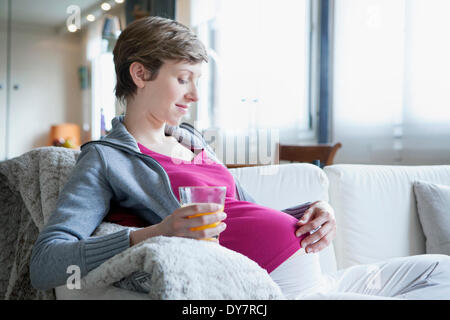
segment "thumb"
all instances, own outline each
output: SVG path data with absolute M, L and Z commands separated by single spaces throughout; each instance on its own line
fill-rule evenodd
M 314 210 L 313 208 L 310 208 L 306 210 L 301 218 L 298 220 L 297 225 L 301 225 L 307 223 L 309 221 Z

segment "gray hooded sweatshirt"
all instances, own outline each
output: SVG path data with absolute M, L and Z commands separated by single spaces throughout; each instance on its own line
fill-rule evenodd
M 69 275 L 66 268 L 71 265 L 79 266 L 82 277 L 110 258 L 130 247 L 129 229 L 127 229 L 103 236 L 93 237 L 91 235 L 103 220 L 109 211 L 111 203 L 130 209 L 138 216 L 152 224 L 159 223 L 181 205 L 172 191 L 168 175 L 160 164 L 153 158 L 140 152 L 136 141 L 123 124 L 123 115 L 113 119 L 111 132 L 103 139 L 89 142 L 83 145 L 75 166 L 67 182 L 59 196 L 56 208 L 50 217 L 48 222 L 39 235 L 33 248 L 30 264 L 30 276 L 32 285 L 38 290 L 47 290 L 65 284 Z M 191 149 L 205 149 L 209 158 L 223 165 L 199 132 L 186 122 L 178 126 L 166 126 L 165 133 L 174 137 L 183 145 Z M 243 201 L 255 202 L 253 198 L 244 190 L 237 179 L 235 179 L 237 197 Z M 299 218 L 308 207 L 310 203 L 282 210 Z

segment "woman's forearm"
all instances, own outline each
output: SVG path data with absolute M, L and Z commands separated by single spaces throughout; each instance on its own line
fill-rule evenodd
M 134 231 L 130 232 L 130 246 L 136 245 L 137 244 L 149 238 L 164 235 L 161 229 L 159 224 L 155 224 L 157 225 L 153 225 Z
M 44 229 L 39 236 L 33 249 L 30 261 L 30 277 L 32 285 L 37 289 L 42 290 L 46 290 L 66 284 L 67 280 L 71 275 L 68 271 L 70 266 L 79 268 L 80 276 L 83 277 L 90 271 L 94 269 L 107 260 L 117 254 L 129 248 L 129 230 L 125 229 L 106 235 L 95 237 L 80 239 L 67 232 L 67 229 L 52 227 L 53 228 Z

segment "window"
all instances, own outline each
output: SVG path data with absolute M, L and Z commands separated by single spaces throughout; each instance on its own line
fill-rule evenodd
M 120 108 L 120 104 L 116 99 L 114 93 L 116 82 L 116 78 L 112 50 L 121 31 L 119 17 L 107 15 L 102 19 L 90 24 L 88 29 L 87 58 L 91 64 L 92 81 L 91 104 L 91 112 L 90 116 L 91 122 L 91 140 L 99 139 L 108 133 L 112 127 L 111 122 Z
M 103 52 L 92 61 L 92 107 L 92 139 L 99 139 L 110 131 L 112 126 L 110 121 L 115 117 L 116 111 L 116 101 L 114 91 L 116 80 L 113 58 L 112 52 Z
M 311 15 L 312 9 L 309 0 L 281 0 L 277 1 L 261 0 L 218 0 L 214 1 L 202 0 L 192 0 L 191 5 L 191 25 L 207 48 L 210 62 L 204 65 L 205 69 L 199 85 L 200 97 L 197 108 L 196 127 L 200 129 L 217 128 L 227 134 L 240 135 L 259 129 L 278 129 L 281 141 L 293 142 L 312 133 L 312 125 L 310 119 L 312 111 L 310 105 L 311 96 L 310 65 Z
M 336 162 L 354 163 L 405 164 L 444 164 L 450 162 L 450 83 L 447 78 L 450 71 L 450 44 L 447 40 L 450 22 L 446 16 L 450 9 L 450 2 L 446 0 L 335 0 L 335 9 L 333 112 L 333 140 L 342 142 L 344 147 L 336 156 Z

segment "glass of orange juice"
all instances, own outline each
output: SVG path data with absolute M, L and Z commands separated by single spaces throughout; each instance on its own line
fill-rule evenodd
M 188 216 L 188 218 L 192 218 L 205 215 L 212 214 L 223 211 L 224 207 L 226 191 L 226 186 L 185 186 L 179 187 L 179 191 L 181 206 L 183 207 L 196 204 L 209 203 L 213 203 L 218 204 L 222 207 L 218 211 L 210 212 L 198 213 L 194 215 Z M 210 224 L 197 227 L 191 228 L 192 231 L 202 230 L 215 227 L 220 224 L 220 221 Z M 213 238 L 205 238 L 201 240 L 209 240 L 218 239 L 218 235 Z

